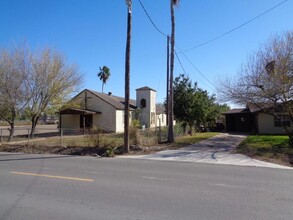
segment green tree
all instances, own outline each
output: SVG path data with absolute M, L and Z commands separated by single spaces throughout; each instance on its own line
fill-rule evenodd
M 102 82 L 102 94 L 103 92 L 104 86 L 108 80 L 111 74 L 110 73 L 110 69 L 106 66 L 102 66 L 104 67 L 99 67 L 100 70 L 101 71 L 97 74 L 99 78 Z
M 131 43 L 131 39 L 132 19 L 132 0 L 126 0 L 127 7 L 128 11 L 127 16 L 127 37 L 126 42 L 125 63 L 125 98 L 124 119 L 124 152 L 128 153 L 129 149 L 129 126 L 130 108 L 129 104 L 130 98 L 130 63 Z
M 192 134 L 192 128 L 194 125 L 198 128 L 201 125 L 205 125 L 209 123 L 213 123 L 218 116 L 220 115 L 219 108 L 220 105 L 216 102 L 215 96 L 210 96 L 207 91 L 198 88 L 197 83 L 192 84 L 192 82 L 189 77 L 182 74 L 180 76 L 175 78 L 174 85 L 174 115 L 177 120 L 184 122 L 188 124 L 190 129 L 190 134 Z
M 173 102 L 174 94 L 173 90 L 174 70 L 174 65 L 175 39 L 175 19 L 174 6 L 176 6 L 179 4 L 179 0 L 170 0 L 171 20 L 171 45 L 170 64 L 170 87 L 168 108 L 167 108 L 169 112 L 168 113 L 169 120 L 168 121 L 168 142 L 174 142 L 174 135 L 173 116 L 174 112 L 173 107 Z
M 194 114 L 195 116 L 194 101 L 194 97 L 195 89 L 192 84 L 188 77 L 187 77 L 183 75 L 179 75 L 181 76 L 175 78 L 174 85 L 174 115 L 176 119 L 177 120 L 188 123 L 188 124 L 191 130 L 195 120 Z
M 215 96 L 211 96 L 211 102 L 208 107 L 207 110 L 207 112 L 204 125 L 210 127 L 215 126 L 216 120 L 225 117 L 222 115 L 221 114 L 229 110 L 231 108 L 226 104 L 220 104 L 216 102 Z

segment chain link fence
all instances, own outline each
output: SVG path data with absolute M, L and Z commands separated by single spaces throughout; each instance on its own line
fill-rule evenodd
M 100 146 L 107 147 L 109 146 L 114 147 L 118 147 L 123 146 L 123 133 L 107 133 L 101 130 L 97 129 L 60 129 L 55 126 L 37 126 L 37 127 L 32 138 L 31 133 L 31 127 L 16 127 L 14 133 L 13 137 L 12 142 L 8 142 L 9 133 L 9 128 L 0 127 L 0 142 L 3 144 L 31 144 L 36 145 L 59 146 L 79 146 L 96 147 Z M 143 146 L 147 147 L 154 146 L 167 141 L 168 131 L 167 127 L 159 127 L 152 129 L 146 129 L 130 128 L 129 137 L 131 146 Z M 174 128 L 174 133 L 175 137 L 183 135 L 183 130 L 182 132 L 181 126 L 177 125 Z

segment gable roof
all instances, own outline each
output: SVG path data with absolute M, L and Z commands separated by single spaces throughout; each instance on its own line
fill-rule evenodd
M 116 96 L 114 95 L 110 95 L 113 97 L 123 104 L 124 106 L 125 102 L 125 98 L 123 97 Z M 129 104 L 130 104 L 130 108 L 135 108 L 133 109 L 137 108 L 136 104 L 136 100 L 130 99 Z
M 264 103 L 260 104 L 252 103 L 247 103 L 246 108 L 236 108 L 229 110 L 226 112 L 222 113 L 223 115 L 232 114 L 249 113 L 256 113 L 262 111 L 266 109 L 269 109 L 275 106 L 271 103 Z M 261 105 L 262 107 L 262 108 L 260 107 Z
M 125 100 L 125 98 L 123 97 L 117 96 L 110 94 L 101 93 L 93 90 L 88 89 L 84 89 L 84 90 L 77 94 L 73 99 L 74 99 L 82 93 L 86 91 L 101 99 L 111 105 L 118 110 L 124 110 Z M 156 114 L 165 114 L 165 109 L 164 107 L 157 104 L 156 107 Z M 134 110 L 137 109 L 136 102 L 136 100 L 132 99 L 130 99 L 130 110 Z M 148 87 L 143 87 L 139 89 L 136 90 L 143 90 L 147 89 L 156 91 Z
M 233 108 L 235 109 L 231 109 L 226 112 L 222 113 L 223 115 L 234 114 L 240 114 L 247 113 L 251 113 L 251 112 L 249 108 Z
M 119 110 L 124 110 L 124 108 L 125 98 L 117 96 L 106 94 L 102 93 L 87 89 L 86 89 L 81 92 L 87 91 L 98 97 L 114 107 L 115 108 Z M 136 101 L 131 99 L 130 102 L 130 110 L 134 110 L 136 107 Z

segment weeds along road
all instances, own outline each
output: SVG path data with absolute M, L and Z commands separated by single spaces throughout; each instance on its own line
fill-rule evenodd
M 185 219 L 246 219 L 293 219 L 293 172 L 290 170 L 205 164 L 125 159 L 113 159 L 51 155 L 35 155 L 0 153 L 0 220 L 50 219 L 156 219 L 160 220 Z

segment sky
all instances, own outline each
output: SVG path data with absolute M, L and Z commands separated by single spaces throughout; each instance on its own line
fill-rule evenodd
M 81 87 L 101 92 L 102 84 L 97 75 L 99 68 L 105 65 L 110 68 L 111 75 L 104 88 L 104 92 L 111 92 L 115 95 L 124 96 L 125 53 L 126 41 L 127 7 L 124 0 L 0 0 L 0 48 L 9 48 L 24 41 L 33 49 L 40 49 L 46 47 L 50 47 L 59 51 L 67 58 L 67 62 L 77 64 L 85 79 Z M 271 37 L 286 31 L 293 31 L 293 0 L 288 0 L 276 8 L 230 33 L 216 40 L 195 49 L 189 49 L 215 38 L 252 19 L 285 0 L 181 0 L 179 6 L 175 8 L 176 24 L 176 49 L 179 60 L 175 58 L 174 77 L 185 72 L 193 82 L 197 82 L 199 87 L 208 91 L 210 95 L 216 93 L 219 82 L 229 76 L 233 76 L 239 73 L 241 64 L 246 60 L 248 55 L 255 51 Z M 132 13 L 131 71 L 130 78 L 131 98 L 135 99 L 135 89 L 145 86 L 151 87 L 157 91 L 157 102 L 163 102 L 166 95 L 166 37 L 159 33 L 150 22 L 138 0 L 133 0 Z M 170 34 L 171 30 L 170 7 L 170 0 L 141 0 L 150 17 L 163 34 Z

